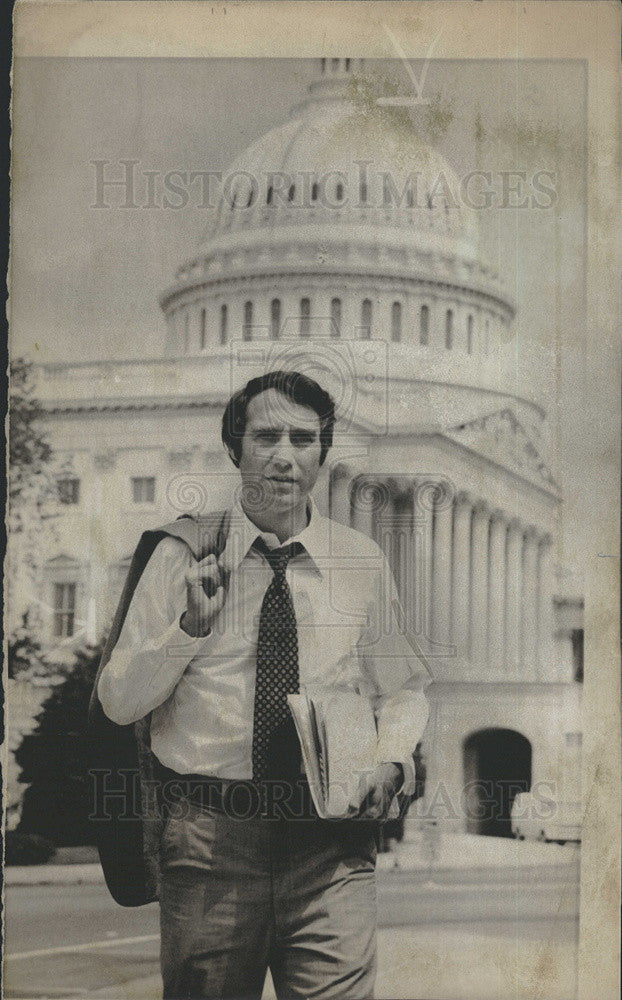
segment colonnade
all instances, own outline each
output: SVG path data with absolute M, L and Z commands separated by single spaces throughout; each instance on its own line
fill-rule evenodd
M 483 303 L 468 293 L 457 290 L 441 294 L 429 283 L 413 290 L 411 283 L 384 281 L 351 283 L 347 296 L 338 286 L 320 285 L 308 280 L 281 284 L 277 299 L 273 289 L 250 285 L 224 294 L 196 294 L 167 310 L 167 352 L 173 356 L 211 353 L 215 346 L 241 339 L 248 320 L 245 310 L 248 301 L 252 318 L 248 337 L 254 341 L 277 339 L 286 341 L 331 336 L 345 341 L 367 339 L 401 342 L 416 347 L 450 351 L 461 354 L 487 355 L 491 345 L 498 343 L 503 325 L 510 322 L 509 314 L 491 300 Z M 278 302 L 277 338 L 273 331 L 273 302 Z M 363 317 L 363 302 L 371 302 L 369 319 Z M 450 314 L 451 334 L 446 333 Z
M 449 480 L 439 477 L 353 475 L 343 467 L 336 467 L 330 481 L 330 516 L 373 537 L 382 547 L 394 573 L 409 628 L 432 655 L 457 657 L 485 673 L 530 679 L 557 679 L 553 651 L 553 580 L 551 535 L 466 491 L 456 491 Z

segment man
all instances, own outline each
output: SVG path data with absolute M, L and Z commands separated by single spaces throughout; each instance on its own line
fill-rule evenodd
M 161 841 L 161 959 L 165 998 L 260 998 L 268 966 L 279 998 L 365 998 L 373 996 L 376 958 L 375 834 L 396 793 L 414 785 L 412 755 L 427 720 L 424 671 L 397 625 L 397 600 L 391 574 L 377 545 L 364 535 L 320 516 L 310 496 L 333 439 L 334 401 L 317 383 L 299 373 L 276 371 L 252 380 L 226 405 L 221 436 L 242 483 L 232 507 L 225 549 L 196 561 L 182 540 L 165 536 L 156 546 L 136 586 L 117 642 L 98 680 L 98 694 L 106 716 L 124 727 L 150 714 L 151 749 L 160 764 L 160 777 L 177 786 L 182 798 L 170 807 Z M 339 821 L 321 821 L 312 807 L 286 698 L 302 684 L 343 685 L 370 695 L 378 724 L 377 765 L 357 816 Z

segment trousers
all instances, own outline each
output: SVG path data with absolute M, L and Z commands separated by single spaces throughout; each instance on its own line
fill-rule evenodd
M 161 843 L 161 889 L 160 896 L 161 964 L 165 1000 L 260 1000 L 268 967 L 279 1000 L 368 1000 L 373 997 L 376 969 L 376 823 L 365 821 L 325 821 L 313 816 L 299 819 L 255 813 L 241 818 L 211 801 L 206 805 L 184 797 L 166 820 Z

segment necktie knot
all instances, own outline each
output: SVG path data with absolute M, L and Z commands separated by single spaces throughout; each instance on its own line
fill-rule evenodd
M 254 546 L 258 551 L 262 553 L 272 568 L 274 575 L 278 578 L 284 578 L 287 566 L 290 560 L 297 555 L 304 551 L 304 546 L 299 542 L 291 542 L 286 545 L 274 549 L 270 549 L 265 542 L 263 538 L 259 537 L 256 541 Z

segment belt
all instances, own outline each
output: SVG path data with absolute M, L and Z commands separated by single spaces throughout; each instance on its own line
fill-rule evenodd
M 215 810 L 236 818 L 251 818 L 258 815 L 269 816 L 287 815 L 291 818 L 318 819 L 306 777 L 302 777 L 294 783 L 287 781 L 270 780 L 256 781 L 240 779 L 225 779 L 193 773 L 182 774 L 167 768 L 155 757 L 159 799 L 164 816 L 174 808 L 179 809 L 181 800 L 187 800 L 204 810 Z

